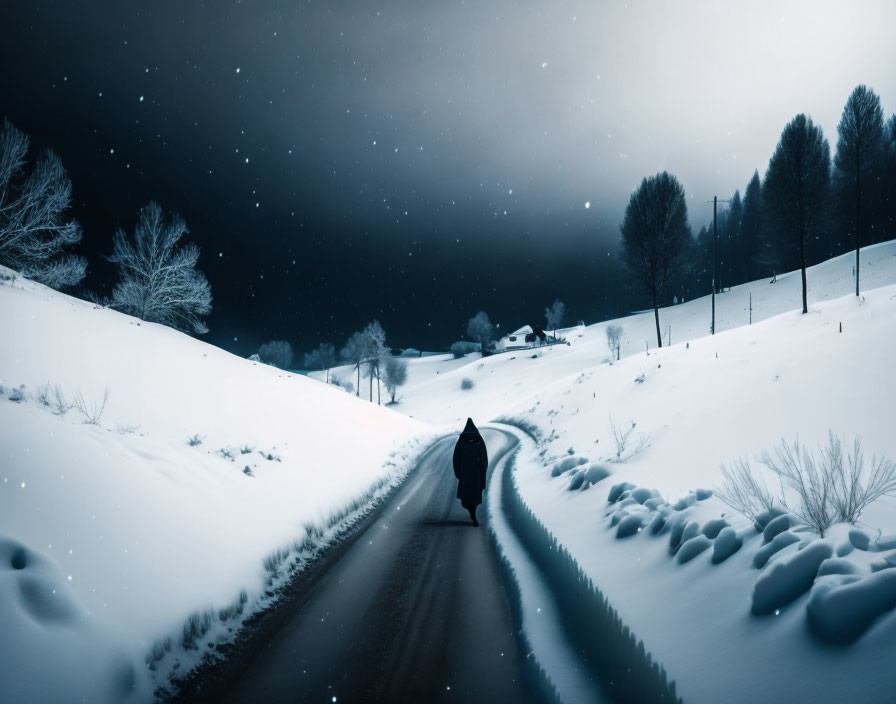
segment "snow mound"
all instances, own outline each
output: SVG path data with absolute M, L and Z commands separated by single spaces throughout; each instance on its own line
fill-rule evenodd
M 793 527 L 799 524 L 798 519 L 791 514 L 784 513 L 770 520 L 763 530 L 763 540 L 767 543 L 772 541 L 776 536 Z
M 712 546 L 712 541 L 702 533 L 687 540 L 683 543 L 678 551 L 677 560 L 679 564 L 683 564 L 689 561 Z
M 121 654 L 120 645 L 96 632 L 90 627 L 85 614 L 75 601 L 67 578 L 50 559 L 9 538 L 0 537 L 0 633 L 16 633 L 15 647 L 4 648 L 0 660 L 0 679 L 4 704 L 43 702 L 87 701 L 103 703 L 144 701 L 149 698 L 151 689 L 148 680 L 136 664 Z
M 754 587 L 751 610 L 753 614 L 767 614 L 795 600 L 811 588 L 822 563 L 833 555 L 833 547 L 827 541 L 815 541 L 788 559 L 779 560 L 760 576 Z
M 851 575 L 859 573 L 859 569 L 853 562 L 837 557 L 831 557 L 820 564 L 817 574 L 817 578 L 829 575 Z
M 711 539 L 716 539 L 720 532 L 731 525 L 725 519 L 712 519 L 703 525 L 702 532 L 705 536 Z
M 643 519 L 640 515 L 634 514 L 629 514 L 625 516 L 618 522 L 616 536 L 618 538 L 625 538 L 636 534 L 643 528 Z
M 623 497 L 624 493 L 635 488 L 635 485 L 629 482 L 622 482 L 611 487 L 610 491 L 607 498 L 608 503 L 615 503 L 620 501 Z
M 575 468 L 588 463 L 588 459 L 580 456 L 569 456 L 557 461 L 550 465 L 551 469 L 551 477 L 557 477 L 571 469 Z
M 713 564 L 719 564 L 727 559 L 741 548 L 744 543 L 733 528 L 729 526 L 721 529 L 714 542 L 712 561 Z
M 856 640 L 881 616 L 896 607 L 896 570 L 884 570 L 863 578 L 844 575 L 832 575 L 818 580 L 812 590 L 807 607 L 808 620 L 813 632 L 824 641 L 837 644 L 847 644 Z
M 769 543 L 758 550 L 754 557 L 753 566 L 759 569 L 763 568 L 771 558 L 775 554 L 786 547 L 795 543 L 799 542 L 799 537 L 789 531 L 785 531 L 775 536 Z
M 857 549 L 863 551 L 869 551 L 871 544 L 871 537 L 865 532 L 856 528 L 852 528 L 848 534 L 848 538 L 851 544 Z

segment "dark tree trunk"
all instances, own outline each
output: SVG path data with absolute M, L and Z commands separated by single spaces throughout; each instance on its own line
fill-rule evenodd
M 861 178 L 859 164 L 857 159 L 856 168 L 856 220 L 855 224 L 856 236 L 856 265 L 855 270 L 856 295 L 858 298 L 860 289 L 859 278 L 860 255 L 861 239 L 861 228 L 860 224 L 861 210 Z
M 359 397 L 360 395 L 360 364 L 359 362 L 356 366 L 357 370 L 357 377 L 356 396 Z
M 655 316 L 655 322 L 657 335 L 658 347 L 661 348 L 662 346 L 662 342 L 660 328 L 656 295 L 653 295 L 653 304 Z
M 807 313 L 807 284 L 806 269 L 805 246 L 805 226 L 800 222 L 799 231 L 799 248 L 802 284 L 802 302 L 803 306 L 802 311 L 803 315 Z

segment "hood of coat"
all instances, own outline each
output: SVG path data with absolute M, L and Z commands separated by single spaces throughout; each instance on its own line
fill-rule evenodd
M 482 438 L 477 427 L 476 427 L 471 418 L 468 418 L 466 424 L 462 433 L 461 438 L 468 442 L 473 442 L 482 441 Z

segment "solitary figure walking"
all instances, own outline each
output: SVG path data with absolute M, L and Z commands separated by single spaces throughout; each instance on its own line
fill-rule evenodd
M 479 525 L 476 515 L 476 507 L 482 503 L 482 492 L 485 488 L 486 482 L 486 472 L 488 465 L 488 457 L 485 442 L 471 418 L 468 418 L 466 425 L 455 446 L 453 457 L 453 465 L 454 473 L 458 480 L 458 485 L 456 497 L 461 500 L 462 506 L 468 510 L 474 527 Z

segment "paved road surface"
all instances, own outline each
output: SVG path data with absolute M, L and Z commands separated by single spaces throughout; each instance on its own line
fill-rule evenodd
M 522 702 L 534 701 L 535 692 L 521 681 L 521 660 L 508 601 L 500 576 L 497 558 L 489 542 L 485 508 L 479 507 L 480 528 L 474 528 L 455 496 L 456 482 L 450 465 L 455 437 L 436 442 L 413 475 L 341 557 L 313 581 L 288 619 L 230 688 L 224 702 Z M 492 461 L 510 441 L 503 433 L 483 430 Z

